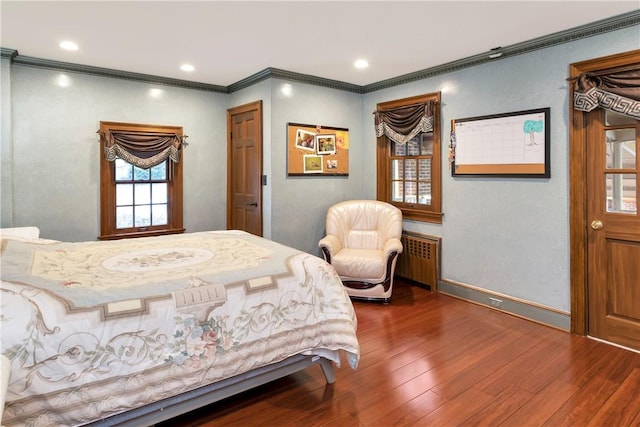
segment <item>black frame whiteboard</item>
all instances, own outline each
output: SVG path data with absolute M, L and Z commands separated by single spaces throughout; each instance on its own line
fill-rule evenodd
M 550 178 L 550 122 L 550 107 L 530 110 L 452 120 L 451 163 L 452 176 L 493 176 Z

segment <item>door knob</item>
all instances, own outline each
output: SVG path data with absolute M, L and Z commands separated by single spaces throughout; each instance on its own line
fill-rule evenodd
M 603 224 L 602 221 L 598 220 L 595 220 L 591 222 L 591 228 L 595 230 L 599 230 L 603 228 Z
M 246 206 L 258 207 L 256 206 L 258 205 L 257 202 L 252 202 L 254 203 L 247 203 Z

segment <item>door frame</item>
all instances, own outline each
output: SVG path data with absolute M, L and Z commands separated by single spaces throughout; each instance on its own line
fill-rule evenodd
M 570 237 L 570 282 L 571 304 L 571 332 L 583 335 L 588 335 L 588 308 L 587 245 L 587 225 L 588 221 L 587 214 L 586 184 L 587 164 L 587 137 L 586 126 L 587 112 L 580 111 L 573 109 L 574 89 L 573 83 L 582 72 L 589 72 L 622 66 L 640 61 L 640 49 L 575 63 L 569 65 L 569 120 L 571 124 L 569 131 L 569 189 L 570 211 L 569 219 Z

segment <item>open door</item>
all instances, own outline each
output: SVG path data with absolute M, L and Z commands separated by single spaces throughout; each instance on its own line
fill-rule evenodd
M 227 151 L 228 155 L 227 168 L 227 228 L 243 230 L 262 237 L 262 101 L 257 101 L 252 103 L 232 108 L 227 111 Z
M 573 127 L 571 135 L 571 164 L 572 330 L 630 348 L 640 350 L 640 213 L 637 208 L 640 197 L 640 161 L 637 151 L 640 146 L 640 120 L 606 109 L 598 108 L 589 112 L 573 111 Z M 572 65 L 571 77 L 576 77 L 584 72 L 595 72 L 636 64 L 640 67 L 640 50 Z

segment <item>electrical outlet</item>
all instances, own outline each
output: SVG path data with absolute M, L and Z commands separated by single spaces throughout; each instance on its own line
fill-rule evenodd
M 497 298 L 489 297 L 489 301 L 491 306 L 498 308 L 502 308 L 503 304 L 503 302 L 502 300 Z

